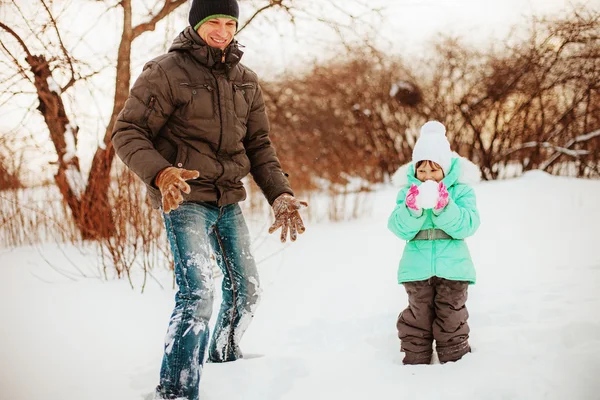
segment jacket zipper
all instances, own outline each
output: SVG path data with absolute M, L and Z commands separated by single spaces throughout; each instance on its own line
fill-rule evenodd
M 430 240 L 430 241 L 432 244 L 432 255 L 431 260 L 432 264 L 433 276 L 437 276 L 436 266 L 435 263 L 436 259 L 435 254 L 435 249 L 436 241 L 434 240 Z
M 253 84 L 249 83 L 246 83 L 242 84 L 234 84 L 233 86 L 234 90 L 243 90 L 249 88 L 253 88 L 254 86 Z
M 248 99 L 246 97 L 246 89 L 251 89 L 255 86 L 251 83 L 243 83 L 241 84 L 233 84 L 233 89 L 234 93 L 241 93 L 242 97 L 243 97 L 245 102 L 249 103 Z M 248 119 L 248 116 L 250 112 L 250 104 L 248 104 L 248 109 L 245 116 L 246 120 Z M 237 108 L 237 104 L 236 107 L 236 113 L 238 112 Z M 234 99 L 234 103 L 235 105 L 235 101 Z
M 151 96 L 148 103 L 148 107 L 144 115 L 144 122 L 147 122 L 149 118 L 150 114 L 154 109 L 155 104 L 157 99 L 156 96 Z
M 220 122 L 220 132 L 217 150 L 216 160 L 221 166 L 222 171 L 220 176 L 215 180 L 215 185 L 217 192 L 217 205 L 221 196 L 221 192 L 217 184 L 217 182 L 225 172 L 225 168 L 219 159 L 218 155 L 221 147 L 223 134 L 223 118 L 221 110 L 220 94 L 218 77 L 214 73 L 214 71 L 210 71 L 217 83 L 217 90 L 216 88 L 218 103 L 218 110 Z
M 184 83 L 180 83 L 180 87 L 181 86 L 187 87 L 192 89 L 201 88 L 202 88 L 211 92 L 214 90 L 213 87 L 207 84 L 196 84 Z M 196 92 L 197 91 L 193 90 L 192 94 L 196 94 Z

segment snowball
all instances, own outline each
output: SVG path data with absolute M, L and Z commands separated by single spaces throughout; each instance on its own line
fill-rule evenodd
M 426 209 L 430 209 L 434 208 L 437 204 L 439 196 L 439 184 L 432 180 L 428 180 L 423 183 L 418 187 L 419 193 L 417 197 L 417 205 L 421 208 Z

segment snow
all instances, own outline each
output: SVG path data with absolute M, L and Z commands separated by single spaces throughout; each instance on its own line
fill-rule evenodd
M 396 189 L 387 186 L 371 194 L 370 212 L 355 220 L 335 223 L 307 221 L 307 230 L 296 243 L 280 244 L 278 233 L 265 238 L 266 222 L 263 217 L 247 216 L 256 242 L 262 242 L 255 250 L 263 291 L 261 303 L 241 345 L 247 358 L 230 364 L 205 364 L 200 389 L 202 400 L 392 399 L 401 398 L 425 400 L 566 399 L 600 399 L 600 254 L 598 244 L 600 181 L 554 177 L 536 170 L 514 180 L 481 183 L 475 186 L 482 222 L 481 228 L 468 242 L 478 273 L 478 283 L 468 289 L 472 353 L 456 363 L 403 367 L 395 330 L 396 315 L 406 306 L 406 293 L 396 282 L 396 270 L 404 244 L 386 229 L 387 218 L 394 206 Z M 164 289 L 151 279 L 144 294 L 130 288 L 127 281 L 102 281 L 94 249 L 47 245 L 0 250 L 0 309 L 1 399 L 22 400 L 120 400 L 143 399 L 157 384 L 164 339 L 174 300 L 171 277 L 167 272 L 154 271 Z M 215 312 L 216 317 L 221 293 L 216 290 Z M 220 288 L 220 274 L 214 284 Z
M 428 180 L 419 185 L 419 195 L 417 198 L 417 206 L 421 209 L 432 209 L 436 206 L 438 202 L 439 192 L 439 185 L 436 181 L 432 180 Z
M 77 151 L 75 142 L 75 138 L 77 129 L 73 129 L 72 124 L 67 124 L 65 128 L 65 136 L 64 134 L 66 148 L 66 152 L 62 159 L 67 163 L 71 160 L 77 156 L 76 153 Z
M 59 95 L 62 93 L 60 85 L 56 82 L 52 76 L 47 77 L 47 81 L 48 87 L 51 92 L 54 92 Z
M 584 142 L 589 140 L 598 136 L 600 136 L 600 129 L 593 131 L 583 135 L 581 135 L 574 139 L 576 143 L 577 142 Z
M 71 164 L 65 171 L 66 176 L 69 186 L 73 191 L 75 196 L 80 200 L 86 188 L 86 181 L 83 175 L 75 166 Z
M 77 157 L 76 138 L 76 133 L 78 128 L 71 126 L 71 124 L 67 124 L 64 137 L 65 139 L 66 151 L 63 157 L 64 162 L 68 165 L 68 167 L 65 172 L 69 186 L 73 191 L 75 196 L 80 199 L 86 188 L 86 180 L 81 172 L 70 162 Z
M 399 91 L 401 89 L 405 90 L 409 92 L 413 92 L 415 89 L 414 85 L 408 82 L 404 81 L 400 81 L 396 83 L 393 83 L 390 89 L 389 93 L 390 97 L 395 97 Z

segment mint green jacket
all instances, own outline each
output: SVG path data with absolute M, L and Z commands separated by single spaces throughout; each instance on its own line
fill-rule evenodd
M 463 239 L 474 234 L 480 225 L 480 219 L 476 204 L 476 199 L 474 191 L 468 184 L 461 183 L 462 179 L 461 169 L 477 167 L 464 158 L 453 158 L 450 170 L 443 180 L 448 189 L 449 195 L 449 203 L 439 215 L 435 215 L 432 210 L 424 210 L 421 216 L 415 217 L 405 205 L 405 198 L 410 185 L 422 183 L 414 176 L 414 164 L 409 165 L 404 180 L 408 179 L 405 185 L 398 193 L 395 208 L 388 220 L 388 227 L 395 235 L 404 240 L 409 241 L 406 245 L 398 269 L 398 283 L 425 280 L 435 276 L 451 280 L 467 281 L 473 285 L 476 280 L 476 272 L 467 245 Z M 455 240 L 411 240 L 419 231 L 431 228 L 441 229 Z

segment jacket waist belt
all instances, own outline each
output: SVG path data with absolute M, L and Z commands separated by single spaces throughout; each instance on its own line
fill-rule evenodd
M 441 229 L 426 229 L 418 232 L 412 240 L 453 240 L 453 238 Z

